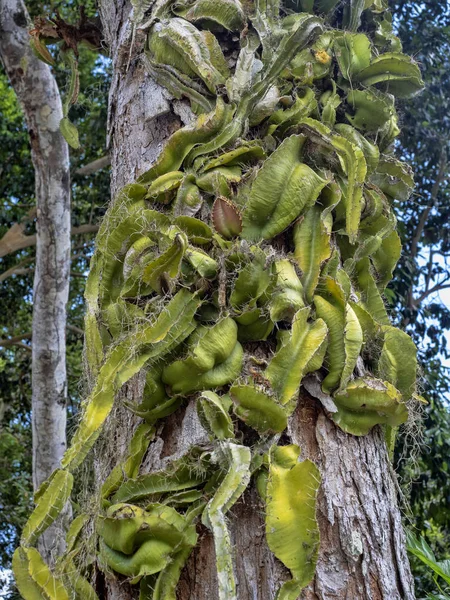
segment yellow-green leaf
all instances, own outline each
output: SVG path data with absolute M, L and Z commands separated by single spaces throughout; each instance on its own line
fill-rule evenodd
M 197 400 L 197 411 L 200 421 L 205 429 L 212 435 L 219 440 L 223 440 L 234 437 L 234 428 L 229 413 L 230 399 L 224 396 L 220 397 L 213 392 L 208 391 L 204 391 Z
M 298 462 L 300 448 L 295 445 L 277 447 L 272 445 L 269 455 L 269 471 L 266 494 L 266 536 L 269 547 L 275 555 L 292 573 L 293 582 L 287 582 L 281 589 L 277 598 L 297 598 L 300 592 L 314 577 L 319 547 L 319 531 L 316 519 L 316 498 L 321 479 L 319 469 L 309 460 Z M 286 594 L 293 587 L 297 595 L 291 596 Z
M 61 581 L 55 577 L 43 560 L 38 551 L 34 548 L 26 548 L 20 547 L 15 550 L 12 562 L 12 566 L 16 581 L 17 586 L 24 600 L 69 600 L 69 596 L 66 589 Z
M 299 135 L 286 138 L 273 154 L 265 161 L 252 186 L 249 199 L 244 209 L 242 237 L 249 240 L 271 239 L 288 227 L 305 209 L 313 204 L 328 181 L 301 162 L 301 153 L 306 137 Z
M 361 82 L 364 86 L 376 85 L 380 86 L 383 90 L 401 98 L 411 97 L 423 89 L 424 85 L 419 68 L 412 58 L 401 53 L 395 52 L 383 54 L 373 59 L 372 63 L 357 74 L 357 80 Z
M 320 205 L 313 205 L 306 213 L 303 219 L 299 220 L 294 227 L 294 256 L 302 272 L 301 280 L 305 293 L 306 301 L 312 302 L 319 278 L 320 272 L 323 262 L 331 256 L 331 247 L 330 242 L 333 219 L 330 211 L 325 211 Z
M 409 335 L 397 328 L 390 326 L 384 326 L 382 330 L 384 334 L 384 341 L 377 368 L 380 377 L 394 385 L 401 392 L 403 401 L 407 401 L 413 396 L 416 387 L 417 365 L 417 349 L 413 341 Z
M 310 308 L 303 308 L 298 311 L 294 317 L 289 337 L 285 339 L 268 366 L 265 375 L 270 382 L 277 397 L 282 405 L 286 405 L 297 396 L 302 378 L 307 374 L 309 365 L 327 337 L 327 327 L 323 319 L 318 319 L 312 323 L 308 323 Z
M 49 480 L 45 482 L 43 491 L 36 496 L 36 505 L 24 527 L 22 533 L 21 542 L 26 546 L 34 544 L 38 538 L 55 520 L 61 512 L 70 496 L 73 484 L 73 475 L 64 469 L 57 469 L 51 476 Z
M 332 413 L 332 418 L 341 429 L 348 433 L 359 436 L 365 435 L 377 424 L 384 424 L 392 426 L 399 425 L 407 420 L 408 412 L 400 393 L 394 386 L 385 381 L 370 377 L 356 379 L 350 382 L 345 390 L 341 391 L 334 395 L 333 399 L 338 408 L 338 412 Z
M 341 388 L 346 385 L 354 370 L 363 342 L 363 333 L 355 312 L 347 302 L 342 287 L 335 281 L 328 277 L 323 280 L 320 290 L 320 295 L 316 295 L 314 299 L 317 315 L 323 319 L 327 325 L 329 332 L 329 342 L 327 351 L 326 364 L 328 374 L 323 381 L 322 387 L 325 392 L 329 392 L 338 386 Z
M 79 149 L 80 147 L 79 136 L 77 127 L 67 118 L 69 117 L 63 117 L 60 122 L 60 129 L 61 133 L 68 144 L 74 149 Z
M 249 426 L 256 430 L 261 434 L 280 433 L 287 427 L 287 410 L 282 406 L 273 398 L 253 385 L 245 384 L 236 384 L 231 387 L 230 394 L 234 404 L 233 410 L 238 417 Z
M 148 361 L 154 360 L 171 351 L 186 338 L 196 327 L 193 317 L 201 302 L 197 297 L 186 290 L 182 289 L 172 299 L 153 324 L 149 324 L 132 332 L 123 340 L 110 350 L 99 373 L 96 384 L 87 403 L 80 425 L 62 461 L 63 466 L 73 469 L 81 463 L 99 435 L 101 427 L 113 407 L 115 393 L 127 381 Z

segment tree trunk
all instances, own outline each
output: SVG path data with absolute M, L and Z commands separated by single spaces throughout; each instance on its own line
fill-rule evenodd
M 322 478 L 318 501 L 318 519 L 321 537 L 319 559 L 314 579 L 301 595 L 303 600 L 412 600 L 414 596 L 413 582 L 405 549 L 405 540 L 397 498 L 396 479 L 391 467 L 381 429 L 377 426 L 365 437 L 349 436 L 334 425 L 319 402 L 302 389 L 299 406 L 290 419 L 286 440 L 300 445 L 303 458 L 310 458 L 319 468 Z M 109 132 L 112 162 L 112 187 L 113 195 L 122 185 L 132 182 L 154 163 L 166 139 L 191 118 L 187 102 L 175 100 L 149 77 L 137 55 L 142 46 L 138 30 L 129 68 L 127 66 L 131 40 L 130 3 L 123 0 L 101 0 L 101 10 L 106 40 L 111 50 L 114 71 L 109 103 Z M 239 600 L 268 600 L 274 597 L 281 582 L 288 579 L 288 572 L 269 550 L 265 541 L 263 508 L 254 489 L 249 489 L 227 517 L 231 532 Z M 140 472 L 148 472 L 158 467 L 161 460 L 180 456 L 191 446 L 209 439 L 201 427 L 192 404 L 166 419 L 150 449 Z M 213 540 L 208 530 L 201 528 L 201 541 L 190 557 L 177 589 L 177 600 L 217 600 L 217 581 Z M 96 454 L 96 470 L 105 473 L 124 456 L 137 421 L 119 406 L 109 420 L 114 422 L 114 456 L 104 451 L 105 445 L 100 445 Z M 101 598 L 105 600 L 137 598 L 136 590 L 116 578 L 108 577 Z M 126 386 L 132 396 L 140 387 L 138 377 L 134 384 Z
M 66 306 L 68 298 L 70 263 L 70 184 L 68 147 L 59 130 L 62 108 L 59 92 L 50 68 L 36 57 L 31 50 L 28 31 L 31 26 L 23 0 L 0 0 L 0 56 L 24 111 L 30 138 L 36 183 L 37 227 L 36 265 L 33 298 L 32 369 L 33 486 L 35 490 L 58 468 L 66 447 L 66 409 L 67 389 L 65 355 L 66 349 Z M 44 533 L 40 543 L 41 552 L 48 559 L 62 551 L 62 541 L 56 524 Z

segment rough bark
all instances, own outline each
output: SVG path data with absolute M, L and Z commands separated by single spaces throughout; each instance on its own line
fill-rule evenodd
M 37 219 L 37 245 L 33 303 L 32 403 L 33 457 L 33 483 L 35 490 L 58 467 L 66 446 L 66 376 L 65 353 L 66 309 L 69 287 L 70 253 L 70 188 L 68 147 L 59 130 L 59 123 L 63 115 L 59 92 L 49 67 L 35 57 L 29 44 L 29 18 L 23 0 L 0 0 L 0 56 L 24 111 L 30 137 L 35 176 Z M 45 558 L 49 559 L 61 550 L 56 528 L 52 527 L 42 536 L 40 548 Z
M 288 438 L 303 449 L 303 456 L 312 459 L 321 470 L 322 482 L 318 503 L 318 517 L 321 534 L 320 556 L 315 578 L 301 596 L 303 600 L 411 600 L 415 598 L 397 499 L 395 475 L 392 471 L 380 428 L 362 438 L 346 435 L 329 420 L 319 402 L 311 398 L 304 392 L 288 429 Z M 111 50 L 114 72 L 109 104 L 109 130 L 112 164 L 112 194 L 123 185 L 131 182 L 151 165 L 168 136 L 185 121 L 189 113 L 181 102 L 172 101 L 167 92 L 152 81 L 136 56 L 139 49 L 139 35 L 128 70 L 127 65 L 131 37 L 130 4 L 124 0 L 101 0 L 101 8 L 106 40 Z M 250 489 L 228 515 L 232 538 L 239 600 L 271 600 L 281 582 L 288 578 L 283 566 L 273 557 L 265 542 L 263 509 L 254 490 Z M 147 472 L 182 454 L 192 445 L 208 439 L 197 419 L 193 406 L 189 405 L 185 411 L 180 410 L 165 420 L 150 448 L 141 470 Z M 214 546 L 208 530 L 201 529 L 201 542 L 191 556 L 178 587 L 177 600 L 217 600 Z M 110 419 L 110 434 L 105 436 L 105 445 L 98 448 L 95 459 L 97 472 L 108 472 L 108 461 L 114 458 L 115 464 L 125 452 L 137 420 L 119 406 Z M 125 600 L 138 597 L 135 589 L 117 578 L 106 579 L 101 596 L 106 600 Z M 128 395 L 139 390 L 139 381 L 128 388 Z M 105 454 L 104 448 L 111 444 L 113 438 L 115 447 Z

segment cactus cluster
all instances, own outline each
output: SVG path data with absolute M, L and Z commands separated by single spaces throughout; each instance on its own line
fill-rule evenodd
M 416 94 L 423 86 L 417 64 L 403 53 L 392 28 L 386 0 L 286 0 L 282 6 L 277 0 L 156 0 L 145 14 L 148 40 L 143 60 L 151 76 L 176 98 L 188 101 L 195 119 L 170 137 L 156 163 L 134 183 L 123 188 L 109 209 L 100 229 L 87 285 L 86 352 L 92 386 L 79 426 L 60 468 L 37 494 L 35 507 L 14 558 L 14 569 L 23 598 L 96 598 L 86 577 L 89 570 L 78 557 L 77 540 L 88 519 L 80 514 L 69 530 L 67 551 L 51 573 L 32 546 L 41 532 L 57 517 L 70 495 L 74 471 L 83 461 L 99 435 L 120 387 L 143 369 L 147 380 L 142 400 L 125 406 L 142 419 L 131 441 L 127 459 L 116 466 L 103 484 L 95 529 L 98 540 L 97 566 L 140 584 L 141 599 L 174 600 L 180 572 L 197 541 L 196 522 L 200 519 L 214 534 L 220 600 L 236 599 L 232 549 L 225 516 L 253 479 L 265 504 L 267 544 L 293 575 L 278 591 L 277 600 L 294 600 L 313 577 L 319 542 L 314 506 L 321 474 L 309 459 L 298 463 L 299 447 L 278 444 L 297 403 L 302 384 L 322 400 L 330 418 L 349 435 L 365 435 L 376 425 L 384 425 L 388 434 L 408 418 L 407 404 L 416 394 L 416 350 L 408 335 L 391 325 L 382 297 L 401 250 L 392 203 L 407 199 L 414 183 L 409 167 L 393 157 L 393 142 L 399 131 L 395 100 Z M 195 402 L 200 422 L 210 435 L 209 447 L 195 447 L 164 470 L 139 475 L 140 464 L 155 431 L 154 424 L 189 402 Z

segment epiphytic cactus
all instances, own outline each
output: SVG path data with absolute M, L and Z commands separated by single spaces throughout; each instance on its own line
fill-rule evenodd
M 173 600 L 179 575 L 197 539 L 195 525 L 198 518 L 214 533 L 220 598 L 235 598 L 232 549 L 225 516 L 254 476 L 266 504 L 266 530 L 269 547 L 293 574 L 276 598 L 294 599 L 313 576 L 319 543 L 314 504 L 321 476 L 310 461 L 298 462 L 299 447 L 275 445 L 294 410 L 304 377 L 313 372 L 330 418 L 347 433 L 364 436 L 377 423 L 393 429 L 408 418 L 407 402 L 415 395 L 416 367 L 414 345 L 408 336 L 390 325 L 382 296 L 401 250 L 391 202 L 406 199 L 414 184 L 409 168 L 392 156 L 392 143 L 399 132 L 394 98 L 412 96 L 423 86 L 416 62 L 401 53 L 401 44 L 392 32 L 386 0 L 344 2 L 343 11 L 335 0 L 242 3 L 238 0 L 166 1 L 145 5 L 149 35 L 143 60 L 151 75 L 177 98 L 186 98 L 195 116 L 190 124 L 172 134 L 155 164 L 134 183 L 123 188 L 109 209 L 100 230 L 87 284 L 86 353 L 92 388 L 77 431 L 60 469 L 42 489 L 13 563 L 19 587 L 25 598 L 96 598 L 85 576 L 88 570 L 77 552 L 77 535 L 89 518 L 83 515 L 70 532 L 67 552 L 51 574 L 31 545 L 62 509 L 72 489 L 72 471 L 80 465 L 96 440 L 123 384 L 143 369 L 147 377 L 142 401 L 125 405 L 143 420 L 131 440 L 128 459 L 117 465 L 103 484 L 95 527 L 100 568 L 118 573 L 141 585 L 141 598 Z M 139 475 L 139 465 L 152 438 L 155 423 L 191 400 L 196 402 L 199 418 L 210 437 L 209 447 L 196 447 L 159 471 Z M 244 427 L 237 438 L 241 422 L 263 436 L 264 444 L 249 445 Z M 254 357 L 251 342 L 259 342 L 267 358 Z

